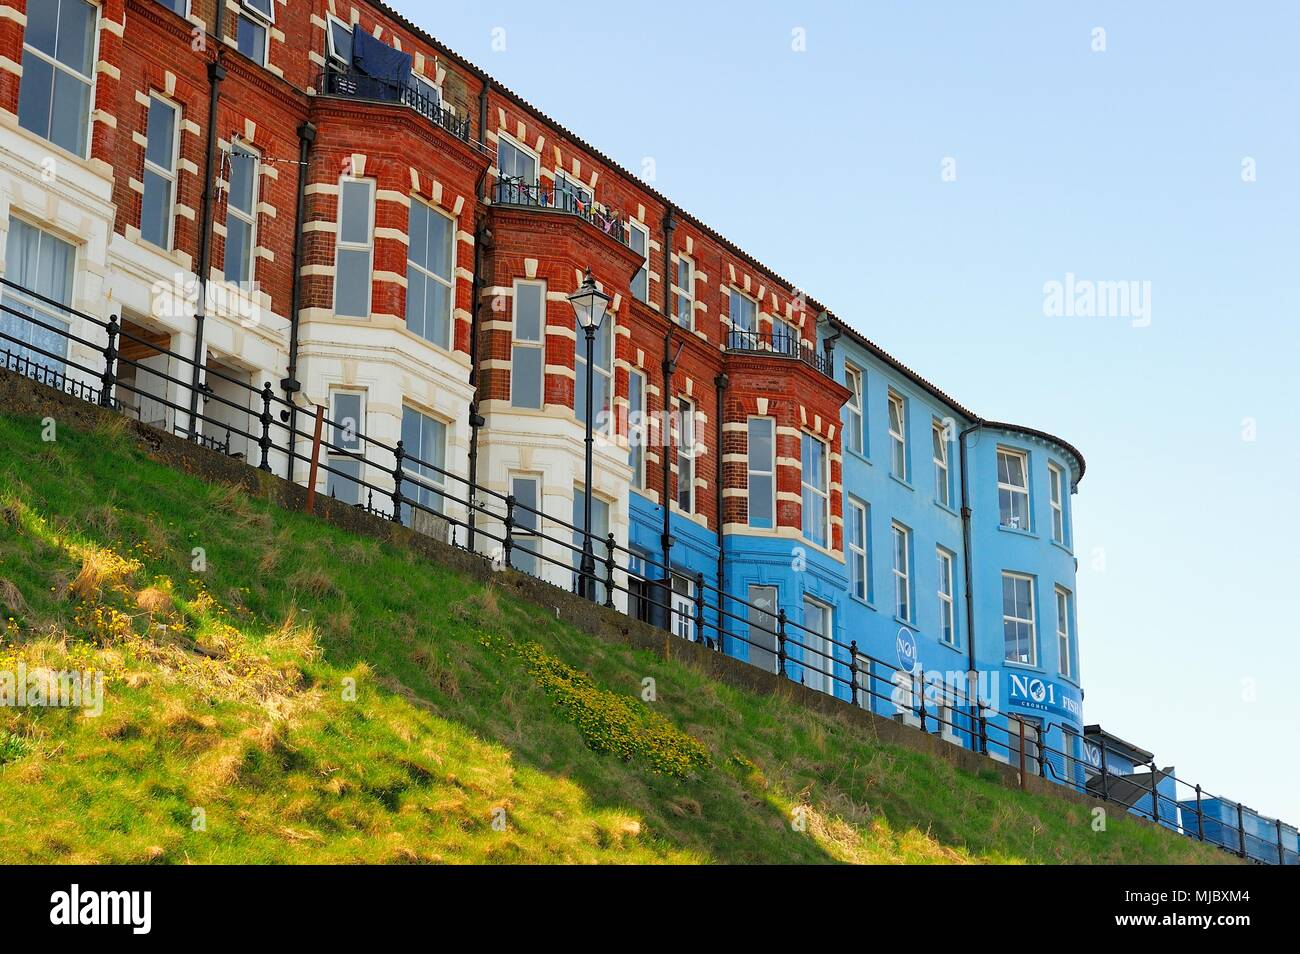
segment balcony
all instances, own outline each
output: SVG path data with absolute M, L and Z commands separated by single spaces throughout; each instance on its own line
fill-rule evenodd
M 492 198 L 495 205 L 544 209 L 575 216 L 582 219 L 626 247 L 629 241 L 628 232 L 624 218 L 619 212 L 606 209 L 576 193 L 574 189 L 527 181 L 521 178 L 503 177 L 497 181 L 493 188 Z
M 796 335 L 783 331 L 759 332 L 733 328 L 728 334 L 728 351 L 734 353 L 749 353 L 778 356 L 800 361 L 827 377 L 833 378 L 833 363 L 829 355 L 819 352 L 816 348 L 804 346 Z
M 404 104 L 462 141 L 479 148 L 470 138 L 470 118 L 459 119 L 451 109 L 442 105 L 438 96 L 429 95 L 413 85 L 404 87 L 358 72 L 331 63 L 322 70 L 317 87 L 321 95 L 371 102 Z

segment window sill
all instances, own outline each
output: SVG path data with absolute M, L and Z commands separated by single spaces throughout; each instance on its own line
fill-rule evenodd
M 1040 674 L 1044 676 L 1048 674 L 1044 668 L 1036 664 L 1029 664 L 1011 660 L 1004 660 L 1003 666 Z
M 861 451 L 845 448 L 844 451 L 845 455 L 852 457 L 869 466 L 873 465 L 865 449 Z
M 914 633 L 920 634 L 920 628 L 911 621 L 895 615 L 894 617 L 894 621 L 907 628 Z
M 863 606 L 875 612 L 876 611 L 876 607 L 871 599 L 864 599 L 849 592 L 850 600 L 853 602 Z
M 937 507 L 951 516 L 958 517 L 959 513 L 949 504 L 945 504 L 937 498 L 935 498 L 935 505 Z
M 890 477 L 891 479 L 904 487 L 909 491 L 914 492 L 915 489 L 911 483 L 906 479 L 895 474 L 891 470 Z
M 999 531 L 1030 539 L 1038 539 L 1038 535 L 1031 530 L 1027 530 L 1011 527 L 999 523 L 997 528 Z
M 1072 558 L 1076 555 L 1070 547 L 1063 543 L 1052 539 L 1052 545 L 1061 550 Z

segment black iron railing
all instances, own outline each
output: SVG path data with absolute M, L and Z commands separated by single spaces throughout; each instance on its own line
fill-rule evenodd
M 511 177 L 501 177 L 494 185 L 492 193 L 493 204 L 554 210 L 582 218 L 600 231 L 626 246 L 630 242 L 625 217 L 617 211 L 608 209 L 590 199 L 587 194 L 565 183 L 549 184 Z
M 402 86 L 332 63 L 321 71 L 317 87 L 321 95 L 377 102 L 398 103 L 404 104 L 464 142 L 471 143 L 469 117 L 457 117 L 455 111 L 443 104 L 437 94 L 430 95 L 425 89 L 415 84 Z
M 309 432 L 292 425 L 294 404 L 274 393 L 269 380 L 259 387 L 204 364 L 200 411 L 191 418 L 187 403 L 195 361 L 124 331 L 115 317 L 106 322 L 0 279 L 0 366 L 80 399 L 114 409 L 145 399 L 172 410 L 178 434 L 205 444 L 207 431 L 225 432 L 224 448 L 235 435 L 250 449 L 245 462 L 269 472 L 275 458 L 291 482 L 305 477 L 299 464 L 356 489 L 354 505 L 372 515 L 403 524 L 505 566 L 573 581 L 586 533 L 562 517 L 536 509 L 413 454 L 400 440 L 391 445 L 321 416 L 321 430 Z M 854 638 L 847 642 L 790 620 L 783 608 L 757 605 L 694 574 L 690 595 L 676 592 L 672 580 L 681 572 L 622 545 L 611 534 L 591 542 L 598 558 L 591 587 L 575 586 L 581 592 L 599 591 L 605 607 L 615 608 L 617 595 L 626 596 L 629 610 L 656 617 L 673 633 L 854 705 L 1016 766 L 1022 785 L 1035 774 L 1242 857 L 1273 864 L 1300 864 L 1293 827 L 1261 817 L 1152 765 L 1120 769 L 1103 741 L 1091 750 L 1079 736 L 1069 736 L 1069 750 L 1052 748 L 1045 741 L 1059 724 L 1031 722 L 1000 710 L 972 684 L 917 667 L 907 670 L 863 650 Z M 140 389 L 123 370 L 144 366 L 120 353 L 120 340 L 149 346 L 151 358 L 166 354 L 169 370 L 145 369 L 163 384 L 164 396 Z M 211 379 L 223 382 L 244 400 L 233 400 L 207 386 Z M 335 444 L 332 438 L 345 430 L 352 436 L 348 448 Z M 47 320 L 51 309 L 68 316 L 68 322 Z M 134 393 L 136 401 L 119 403 L 118 391 Z M 167 399 L 168 385 L 177 385 L 178 402 Z M 316 409 L 296 407 L 315 418 Z
M 728 350 L 734 352 L 784 356 L 801 361 L 828 377 L 834 377 L 833 360 L 831 356 L 803 343 L 796 332 L 779 330 L 761 332 L 733 328 L 728 334 Z

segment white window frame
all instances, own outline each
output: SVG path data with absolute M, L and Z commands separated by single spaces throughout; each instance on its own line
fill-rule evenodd
M 233 160 L 236 150 L 252 158 L 253 164 L 251 173 L 252 185 L 250 200 L 251 211 L 247 212 L 237 207 L 231 200 L 232 191 L 230 180 L 226 186 L 226 209 L 227 213 L 225 255 L 229 255 L 229 218 L 232 214 L 240 221 L 249 226 L 247 284 L 251 286 L 256 280 L 258 235 L 261 177 L 261 153 L 250 145 L 242 142 L 236 142 L 231 145 L 231 177 L 233 181 Z M 225 278 L 228 267 L 227 263 L 223 258 L 223 278 Z
M 671 578 L 671 602 L 673 617 L 673 631 L 678 637 L 690 642 L 696 641 L 694 592 L 695 582 L 691 577 L 684 573 L 673 572 Z M 684 588 L 679 590 L 679 581 Z
M 1005 597 L 1003 596 L 1004 647 L 1004 661 L 1012 664 L 1033 667 L 1037 665 L 1037 651 L 1036 614 L 1034 584 L 1034 578 L 1026 574 L 1004 571 L 1002 577 L 1004 589 L 1008 579 L 1026 582 L 1029 599 L 1028 617 L 1021 617 L 1007 614 L 1005 608 Z M 1029 639 L 1028 661 L 1008 656 L 1006 650 L 1005 629 L 1008 622 L 1028 623 Z
M 1064 501 L 1064 470 L 1056 464 L 1049 462 L 1048 466 L 1049 480 L 1049 500 L 1052 517 L 1052 540 L 1062 546 L 1066 544 Z
M 910 568 L 911 546 L 911 529 L 896 521 L 891 521 L 891 569 L 894 583 L 893 606 L 895 617 L 904 622 L 911 623 L 913 619 L 913 602 L 911 598 L 911 579 Z M 898 565 L 901 553 L 902 566 Z
M 646 373 L 638 368 L 630 368 L 628 372 L 628 424 L 629 464 L 632 470 L 631 481 L 632 488 L 638 490 L 646 490 L 646 447 L 648 442 L 647 395 L 648 378 Z M 639 388 L 633 386 L 633 381 L 640 381 Z M 633 399 L 639 391 L 639 400 Z
M 999 526 L 1030 532 L 1032 528 L 1032 513 L 1029 489 L 1030 482 L 1029 465 L 1029 456 L 1026 452 L 1013 448 L 1000 446 L 996 449 L 999 466 L 1002 457 L 1017 458 L 1021 461 L 1021 470 L 1024 480 L 1023 487 L 1002 481 L 1000 465 L 998 468 L 999 514 Z M 1004 491 L 1012 496 L 1023 496 L 1025 520 L 1028 526 L 1018 526 L 1012 522 L 1010 517 L 1004 518 L 1001 506 L 1001 496 Z
M 515 481 L 532 482 L 535 486 L 536 514 L 523 510 L 515 512 L 514 538 L 510 565 L 516 569 L 537 577 L 543 562 L 543 552 L 544 474 L 533 472 L 511 470 L 508 476 L 510 493 L 515 494 Z M 521 537 L 528 539 L 530 549 L 522 559 L 516 558 Z M 525 527 L 520 520 L 537 521 L 534 527 Z M 524 567 L 521 563 L 530 564 Z
M 567 203 L 575 191 L 580 194 L 580 201 L 585 203 L 586 210 L 589 215 L 595 204 L 594 189 L 572 175 L 557 167 L 554 171 L 554 186 L 555 204 L 557 208 L 561 208 L 560 195 L 566 196 L 566 211 L 576 211 L 567 209 Z
M 954 555 L 942 547 L 936 547 L 938 566 L 938 581 L 937 592 L 940 624 L 938 635 L 941 642 L 950 646 L 957 646 L 957 637 L 955 607 L 955 562 Z M 943 587 L 946 576 L 947 588 Z
M 326 37 L 327 41 L 326 48 L 326 59 L 351 69 L 350 59 L 345 59 L 336 48 L 334 35 L 332 27 L 336 24 L 342 27 L 355 38 L 355 26 L 332 14 L 327 14 Z
M 869 504 L 852 497 L 846 497 L 848 518 L 845 529 L 845 547 L 849 564 L 850 597 L 869 603 L 872 597 L 869 535 Z M 861 542 L 856 545 L 853 541 L 853 534 L 849 529 L 849 525 L 856 527 L 859 532 Z M 859 595 L 856 591 L 856 584 L 860 576 L 863 592 Z M 855 570 L 859 560 L 861 565 L 861 571 Z
M 445 213 L 440 209 L 413 196 L 411 200 L 411 209 L 421 205 L 431 216 L 437 215 L 448 222 L 450 231 L 449 278 L 445 279 L 411 259 L 408 232 L 408 268 L 413 268 L 427 279 L 431 279 L 447 289 L 448 308 L 446 317 L 447 337 L 447 344 L 441 344 L 428 335 L 418 335 L 422 339 L 445 351 L 450 351 L 454 348 L 455 332 L 455 304 L 457 253 L 457 230 L 458 224 L 455 218 Z M 409 296 L 409 281 L 407 291 Z
M 510 404 L 512 408 L 531 410 L 542 410 L 545 405 L 545 381 L 546 373 L 545 352 L 547 328 L 547 284 L 544 280 L 524 279 L 515 279 L 512 286 L 511 343 Z M 514 373 L 515 356 L 518 349 L 538 350 L 541 355 L 536 400 L 536 405 L 516 403 L 516 381 Z M 537 286 L 540 290 L 539 302 L 540 314 L 537 340 L 521 338 L 518 331 L 518 311 L 520 299 L 519 290 L 523 286 Z
M 776 454 L 777 426 L 775 418 L 762 415 L 750 415 L 746 421 L 746 440 L 747 498 L 752 501 L 754 497 L 753 482 L 754 476 L 767 477 L 771 484 L 771 491 L 768 496 L 771 518 L 770 526 L 762 527 L 754 525 L 752 507 L 748 508 L 747 524 L 750 528 L 764 530 L 775 530 L 777 526 Z M 770 438 L 771 452 L 767 461 L 767 469 L 755 468 L 752 453 L 753 424 L 757 421 L 765 422 L 770 428 Z
M 169 252 L 174 248 L 175 234 L 175 211 L 177 203 L 178 175 L 182 118 L 182 111 L 178 103 L 151 90 L 149 97 L 150 103 L 146 113 L 144 171 L 156 175 L 168 183 L 169 201 L 167 205 L 165 244 L 155 246 Z M 170 169 L 164 168 L 151 161 L 149 157 L 147 144 L 149 128 L 148 117 L 155 100 L 171 111 L 173 118 Z M 148 188 L 148 175 L 142 175 L 141 211 L 143 228 L 144 195 Z M 150 240 L 144 238 L 142 229 L 142 239 L 151 244 Z
M 254 21 L 265 31 L 265 41 L 263 45 L 262 57 L 259 65 L 265 67 L 269 61 L 269 57 L 272 35 L 272 29 L 275 24 L 275 10 L 276 0 L 268 0 L 268 11 L 261 11 L 252 6 L 249 0 L 239 0 L 239 9 L 236 13 L 235 22 L 235 39 L 237 47 L 239 19 L 246 18 Z
M 811 528 L 805 519 L 801 519 L 801 530 L 806 540 L 814 545 L 829 548 L 832 544 L 830 521 L 830 451 L 826 442 L 810 432 L 804 430 L 801 434 L 801 465 L 800 469 L 801 489 L 801 509 L 806 507 L 809 492 L 821 501 L 819 523 L 823 539 L 818 543 L 808 532 Z M 810 440 L 820 447 L 821 453 L 823 483 L 821 487 L 807 482 L 807 469 L 803 464 L 803 447 L 806 440 Z
M 947 508 L 951 508 L 951 482 L 949 462 L 950 453 L 945 424 L 935 418 L 932 422 L 932 448 L 935 482 L 935 499 L 941 505 Z M 938 454 L 933 454 L 934 447 L 938 448 Z
M 629 218 L 627 222 L 629 230 L 628 248 L 633 248 L 631 237 L 631 233 L 635 232 L 644 236 L 644 263 L 630 282 L 629 289 L 633 296 L 644 303 L 649 303 L 650 230 L 646 225 L 634 219 Z M 638 295 L 636 290 L 637 280 L 644 274 L 645 289 L 643 294 Z
M 688 398 L 680 397 L 676 401 L 678 409 L 678 444 L 676 457 L 678 482 L 676 498 L 674 502 L 678 509 L 684 513 L 695 513 L 696 501 L 694 482 L 696 474 L 694 465 L 696 436 L 695 403 Z M 682 506 L 683 484 L 688 496 L 687 506 Z M 686 475 L 683 481 L 683 471 Z
M 58 348 L 54 347 L 54 342 L 36 343 L 36 337 L 43 334 L 52 335 L 56 334 L 29 321 L 15 326 L 19 316 L 9 313 L 0 313 L 0 327 L 10 325 L 9 332 L 13 337 L 23 337 L 21 332 L 26 330 L 27 336 L 24 342 L 0 341 L 0 348 L 40 366 L 56 370 L 66 369 L 69 340 L 66 334 L 70 327 L 70 320 L 66 311 L 16 289 L 4 287 L 0 289 L 0 301 L 5 307 L 20 312 L 27 311 L 45 324 L 61 327 L 64 333 L 57 335 Z M 71 250 L 69 266 L 67 301 L 63 304 L 70 307 L 76 296 L 78 268 L 83 252 L 81 245 L 70 241 L 41 223 L 11 211 L 8 223 L 7 242 L 12 241 L 16 222 L 37 233 L 38 261 L 36 272 L 39 277 L 43 270 L 39 262 L 42 239 L 63 244 Z M 45 351 L 62 351 L 62 357 L 50 357 L 32 350 L 30 346 L 42 347 L 46 343 L 52 344 Z M 11 281 L 22 277 L 14 274 L 16 263 L 10 260 L 6 275 Z M 47 288 L 45 294 L 54 301 L 59 298 L 52 288 Z
M 891 474 L 904 482 L 908 480 L 907 414 L 907 405 L 906 398 L 891 388 L 887 393 L 887 419 L 888 431 L 891 443 Z M 895 430 L 894 413 L 897 408 L 898 428 Z
M 758 333 L 761 314 L 761 307 L 756 300 L 733 286 L 729 286 L 728 291 L 728 318 L 732 332 L 740 332 L 752 336 L 750 341 L 755 341 Z M 737 315 L 739 310 L 735 305 L 738 298 L 752 307 L 752 325 L 747 328 L 739 328 L 737 322 Z
M 539 185 L 542 166 L 540 155 L 530 148 L 502 131 L 498 136 L 498 146 L 494 161 L 497 166 L 497 176 L 499 182 L 503 177 L 503 171 L 500 167 L 500 144 L 504 142 L 532 160 L 533 170 L 531 179 L 526 178 L 522 181 L 525 186 L 532 187 Z
M 614 314 L 607 310 L 601 326 L 596 332 L 596 339 L 593 343 L 593 358 L 597 354 L 599 337 L 608 329 L 610 343 L 609 362 L 608 367 L 603 367 L 596 361 L 594 368 L 595 375 L 605 378 L 610 408 L 603 425 L 599 421 L 599 411 L 592 416 L 593 433 L 608 436 L 612 435 L 615 415 L 613 411 L 615 398 L 615 370 L 617 339 Z M 585 332 L 574 336 L 574 364 L 575 374 L 574 407 L 575 419 L 585 427 L 585 423 L 577 413 L 578 395 L 577 388 L 586 388 L 586 351 Z M 596 391 L 593 387 L 593 399 Z
M 362 320 L 370 318 L 373 311 L 374 256 L 377 183 L 374 179 L 352 176 L 344 176 L 339 179 L 337 209 L 334 290 L 333 304 L 335 316 Z M 367 256 L 366 303 L 368 312 L 364 315 L 343 315 L 338 312 L 338 264 L 340 251 L 355 252 L 365 252 Z M 346 183 L 358 183 L 364 185 L 368 191 L 366 234 L 368 240 L 363 244 L 344 240 L 343 197 Z
M 692 258 L 684 253 L 679 253 L 673 265 L 673 272 L 671 279 L 673 313 L 670 317 L 675 323 L 688 330 L 694 330 L 694 313 L 696 277 L 695 264 Z M 690 287 L 685 289 L 678 284 L 683 264 L 687 270 L 687 277 Z M 686 315 L 681 314 L 683 299 L 685 303 Z
M 1070 591 L 1057 585 L 1054 589 L 1056 604 L 1057 617 L 1056 630 L 1058 650 L 1058 667 L 1061 675 L 1069 680 L 1073 678 L 1072 600 Z
M 1077 764 L 1077 755 L 1080 736 L 1078 732 L 1069 726 L 1062 724 L 1062 773 L 1065 783 L 1072 786 L 1076 784 Z
M 414 477 L 412 489 L 416 498 L 422 494 L 433 494 L 433 502 L 421 501 L 422 506 L 443 514 L 446 504 L 445 492 L 446 476 L 438 470 L 447 470 L 447 453 L 451 428 L 449 421 L 418 407 L 403 403 L 401 426 L 404 432 L 407 411 L 421 418 L 420 437 L 418 451 L 407 443 L 404 448 L 410 456 L 404 460 L 403 471 Z M 436 456 L 441 458 L 442 463 L 434 463 L 428 450 L 424 445 L 424 421 L 440 426 L 442 431 L 441 445 Z M 427 511 L 409 506 L 409 517 L 403 517 L 408 526 L 418 526 L 418 521 L 428 516 Z M 421 467 L 427 467 L 430 473 L 419 473 Z
M 87 75 L 65 64 L 46 53 L 28 44 L 26 31 L 24 32 L 23 55 L 29 53 L 49 64 L 56 74 L 61 71 L 89 86 L 86 115 L 83 128 L 85 132 L 85 149 L 81 152 L 72 152 L 46 136 L 29 130 L 57 148 L 83 159 L 87 159 L 93 147 L 93 118 L 96 110 L 97 74 L 95 67 L 99 60 L 99 38 L 103 12 L 100 0 L 86 0 L 94 9 L 93 45 L 91 59 L 91 74 Z M 53 103 L 53 75 L 50 96 Z M 21 99 L 21 77 L 19 98 Z
M 850 437 L 846 449 L 860 455 L 865 455 L 866 447 L 864 432 L 864 384 L 865 376 L 862 369 L 846 361 L 845 366 L 845 383 L 851 393 L 845 405 L 846 416 L 845 429 Z
M 835 664 L 832 639 L 834 631 L 834 607 L 829 603 L 805 593 L 803 597 L 803 628 L 798 631 L 795 638 L 801 643 L 806 643 L 802 664 L 804 685 L 829 695 L 835 695 Z M 819 631 L 809 626 L 808 612 L 809 606 L 815 606 L 821 611 L 825 629 Z
M 363 486 L 366 476 L 366 468 L 363 437 L 365 433 L 368 399 L 368 392 L 364 389 L 346 386 L 332 386 L 328 390 L 330 427 L 330 442 L 354 453 L 356 457 L 328 448 L 328 457 L 332 467 L 337 463 L 356 464 L 358 475 L 355 480 L 358 499 L 348 503 L 361 504 L 365 502 L 367 488 Z M 335 397 L 342 394 L 359 396 L 359 418 L 356 422 L 356 447 L 348 447 L 343 443 L 335 440 L 336 434 L 335 428 L 344 423 L 338 419 L 335 409 Z M 349 479 L 334 473 L 327 472 L 325 493 L 330 494 L 330 481 Z
M 440 111 L 445 108 L 441 89 L 433 80 L 412 71 L 410 79 L 413 90 L 431 101 L 436 110 Z

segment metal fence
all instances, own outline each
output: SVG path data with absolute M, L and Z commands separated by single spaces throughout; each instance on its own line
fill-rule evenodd
M 191 418 L 188 405 L 141 389 L 124 378 L 123 370 L 143 365 L 121 354 L 122 342 L 138 343 L 192 371 L 179 379 L 154 367 L 148 373 L 191 394 L 195 361 L 124 330 L 115 317 L 106 322 L 0 278 L 0 366 L 85 401 L 122 410 L 122 391 L 166 406 L 174 415 L 176 434 L 227 452 L 233 435 L 244 439 L 249 464 L 270 472 L 273 453 L 284 456 L 286 479 L 296 480 L 299 463 L 306 464 L 309 507 L 321 472 L 357 488 L 357 507 L 483 556 L 498 565 L 543 575 L 539 568 L 553 566 L 574 592 L 593 592 L 606 607 L 616 608 L 615 594 L 626 595 L 629 613 L 662 621 L 675 634 L 863 708 L 1018 767 L 1021 781 L 1035 774 L 1246 858 L 1273 864 L 1300 864 L 1294 828 L 1259 816 L 1238 803 L 1211 794 L 1151 764 L 1138 771 L 1118 771 L 1103 738 L 1095 761 L 1077 734 L 1065 751 L 1046 744 L 1055 724 L 1034 722 L 997 710 L 994 700 L 980 697 L 974 678 L 966 685 L 916 667 L 909 671 L 863 651 L 855 638 L 847 643 L 788 619 L 784 608 L 763 606 L 721 589 L 696 572 L 690 598 L 674 598 L 674 569 L 617 542 L 613 534 L 592 543 L 597 560 L 594 578 L 581 580 L 579 566 L 585 531 L 571 523 L 412 454 L 400 439 L 391 445 L 357 430 L 347 447 L 335 440 L 346 424 L 326 418 L 322 407 L 295 406 L 265 383 L 260 387 L 204 365 L 198 409 Z M 208 382 L 213 378 L 244 393 L 243 403 L 219 394 Z M 91 365 L 69 356 L 74 344 L 95 361 Z M 301 413 L 315 424 L 309 433 L 293 423 Z M 77 323 L 93 340 L 71 330 Z M 215 401 L 222 417 L 208 412 Z

